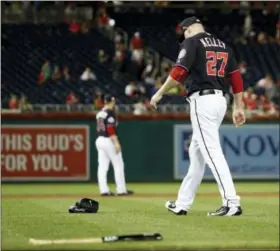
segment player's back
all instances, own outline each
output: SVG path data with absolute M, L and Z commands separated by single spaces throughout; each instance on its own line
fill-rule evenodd
M 189 93 L 192 93 L 196 91 L 207 89 L 216 89 L 225 91 L 229 89 L 226 85 L 226 78 L 228 73 L 234 68 L 233 63 L 234 59 L 233 57 L 231 48 L 226 45 L 223 41 L 209 33 L 204 32 L 196 35 L 188 39 L 194 40 L 192 42 L 195 52 L 195 59 L 192 66 L 189 77 Z
M 109 131 L 108 133 L 108 128 L 111 128 L 116 126 L 116 121 L 115 114 L 113 110 L 109 109 L 102 108 L 96 115 L 96 131 L 98 136 L 109 137 L 110 135 Z

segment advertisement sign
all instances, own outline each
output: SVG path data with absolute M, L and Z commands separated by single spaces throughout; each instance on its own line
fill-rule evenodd
M 220 129 L 220 140 L 224 154 L 228 162 L 232 175 L 234 179 L 279 179 L 279 148 L 280 144 L 279 139 L 279 125 L 245 125 L 239 128 L 236 128 L 232 125 L 222 125 Z M 188 151 L 188 148 L 191 141 L 192 133 L 191 125 L 174 125 L 174 178 L 182 180 L 187 173 L 190 162 Z M 214 179 L 210 169 L 207 165 L 205 172 L 204 179 Z
M 89 160 L 89 130 L 88 126 L 73 125 L 2 125 L 1 132 L 1 177 L 3 181 L 38 181 L 42 180 L 59 181 L 76 181 L 89 180 L 90 176 L 89 169 L 90 165 Z

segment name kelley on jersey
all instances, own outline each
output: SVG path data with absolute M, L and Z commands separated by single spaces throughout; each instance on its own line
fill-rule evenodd
M 205 47 L 220 47 L 225 49 L 226 46 L 225 43 L 224 43 L 218 39 L 216 39 L 207 37 L 205 38 L 201 38 L 200 41 L 203 45 Z

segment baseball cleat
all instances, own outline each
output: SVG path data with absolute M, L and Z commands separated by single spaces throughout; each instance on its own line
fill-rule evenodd
M 127 192 L 125 193 L 119 193 L 116 195 L 121 196 L 125 196 L 132 195 L 135 193 L 131 190 L 127 190 Z
M 101 193 L 101 196 L 114 196 L 116 195 L 112 192 L 109 192 L 105 193 Z
M 242 215 L 243 212 L 240 206 L 236 207 L 229 207 L 223 206 L 217 210 L 215 211 L 217 212 L 210 212 L 209 211 L 208 216 L 238 216 Z
M 173 201 L 168 201 L 165 203 L 165 207 L 171 212 L 172 212 L 177 215 L 187 215 L 187 211 L 182 208 L 176 206 L 175 202 Z

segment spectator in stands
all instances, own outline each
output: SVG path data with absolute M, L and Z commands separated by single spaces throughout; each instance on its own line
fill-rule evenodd
M 51 81 L 52 75 L 52 71 L 51 66 L 49 60 L 46 60 L 41 68 L 41 70 L 39 76 L 39 84 L 42 84 L 48 82 L 50 79 Z
M 95 7 L 94 5 L 96 4 L 92 4 L 91 7 L 84 8 L 83 13 L 84 17 L 83 15 L 83 18 L 88 21 L 92 21 L 94 17 Z
M 83 34 L 87 34 L 89 31 L 89 26 L 87 22 L 83 22 L 81 26 L 81 33 Z
M 114 72 L 113 76 L 116 80 L 118 78 L 120 73 L 123 72 L 124 72 L 125 66 L 125 50 L 122 44 L 117 44 L 114 58 Z
M 245 108 L 246 109 L 250 111 L 256 111 L 258 108 L 257 95 L 254 93 L 252 88 L 248 88 L 247 91 L 244 92 L 243 99 L 244 104 Z
M 55 66 L 54 69 L 52 76 L 53 81 L 57 82 L 58 81 L 61 79 L 61 73 L 59 67 L 60 66 Z
M 269 100 L 273 100 L 278 93 L 279 89 L 279 87 L 276 81 L 275 81 L 271 79 L 272 83 L 273 83 L 272 86 L 271 86 L 268 88 L 266 88 L 265 94 L 268 98 Z
M 260 73 L 259 70 L 253 67 L 248 67 L 247 63 L 245 61 L 241 61 L 238 65 L 238 67 L 243 78 L 244 82 L 244 87 L 245 89 L 249 87 L 250 86 L 255 86 L 256 82 L 257 81 L 258 81 L 260 77 Z
M 177 24 L 175 28 L 175 32 L 177 37 L 179 38 L 182 34 L 182 29 L 180 24 Z
M 261 95 L 260 98 L 260 110 L 265 114 L 275 114 L 276 110 L 273 104 L 268 98 L 266 95 Z
M 38 84 L 40 84 L 40 85 L 44 83 L 44 74 L 42 70 L 42 68 L 39 73 L 38 80 Z
M 130 49 L 131 51 L 136 50 L 143 50 L 144 46 L 144 42 L 141 36 L 139 31 L 138 31 L 136 32 L 135 32 L 133 37 L 131 38 L 130 43 Z
M 250 97 L 247 102 L 247 109 L 251 111 L 254 111 L 258 109 L 259 107 L 258 98 L 257 94 L 253 93 Z
M 102 92 L 98 90 L 95 93 L 93 100 L 93 104 L 95 109 L 98 110 L 99 110 L 104 106 L 104 102 Z
M 276 24 L 276 35 L 275 33 L 276 43 L 277 41 L 280 45 L 280 16 Z
M 257 40 L 259 44 L 266 44 L 267 42 L 267 36 L 265 32 L 260 32 L 258 35 Z
M 169 75 L 170 69 L 171 71 L 171 66 L 168 61 L 167 61 L 164 59 L 161 64 L 160 71 L 160 75 L 163 81 L 165 81 Z
M 153 85 L 155 81 L 155 77 L 157 73 L 157 68 L 156 68 L 154 63 L 152 59 L 150 57 L 147 61 L 147 63 L 142 73 L 142 75 L 141 77 L 143 81 L 147 84 Z
M 145 106 L 144 100 L 140 99 L 133 105 L 134 110 L 133 113 L 135 115 L 141 115 L 146 114 L 148 110 L 147 109 L 146 104 Z
M 80 78 L 82 81 L 87 81 L 91 80 L 95 81 L 97 80 L 96 76 L 93 72 L 88 66 L 83 73 Z
M 135 82 L 131 81 L 125 88 L 125 95 L 131 97 L 135 95 L 138 89 Z
M 9 109 L 17 109 L 19 108 L 19 104 L 18 99 L 16 95 L 12 94 L 9 100 Z
M 66 104 L 71 104 L 69 105 L 73 104 L 77 104 L 78 103 L 78 99 L 74 92 L 73 91 L 69 91 L 71 92 L 67 95 L 66 100 Z
M 69 68 L 65 66 L 63 69 L 63 77 L 65 81 L 67 81 L 71 80 L 71 77 L 69 72 Z
M 126 86 L 125 91 L 126 96 L 127 96 L 131 97 L 134 101 L 136 100 L 138 101 L 140 97 L 141 97 L 145 94 L 146 90 L 143 86 L 139 84 L 138 85 L 134 82 L 132 81 Z
M 115 32 L 115 36 L 114 39 L 115 45 L 119 44 L 123 44 L 124 43 L 124 39 L 122 35 L 123 34 L 121 34 L 117 32 L 116 34 Z
M 158 76 L 156 80 L 155 84 L 152 90 L 151 91 L 151 95 L 150 93 L 151 97 L 153 95 L 159 90 L 163 83 L 162 80 L 161 76 Z
M 99 28 L 103 30 L 107 30 L 110 29 L 109 21 L 110 19 L 107 13 L 106 8 L 100 8 L 99 10 L 97 22 Z
M 19 107 L 21 110 L 25 110 L 29 108 L 30 105 L 28 101 L 26 96 L 23 94 L 22 94 L 20 99 L 18 103 L 19 103 Z
M 140 32 L 135 32 L 133 37 L 131 38 L 130 43 L 130 49 L 132 56 L 132 60 L 137 62 L 142 61 L 144 52 L 143 50 L 144 46 L 144 42 L 140 35 Z
M 183 95 L 185 94 L 185 90 L 183 85 L 181 84 L 178 85 L 170 89 L 167 93 L 169 95 Z
M 137 88 L 138 91 L 140 95 L 145 95 L 146 93 L 146 88 L 140 83 L 138 83 Z
M 270 93 L 270 98 L 271 96 L 271 91 L 273 92 L 274 87 L 274 83 L 272 77 L 268 74 L 266 74 L 266 76 L 258 81 L 256 86 L 258 91 L 258 93 L 262 94 L 266 92 Z
M 246 38 L 249 37 L 250 34 L 252 30 L 252 16 L 251 18 L 250 12 L 248 12 L 245 17 L 244 20 L 243 32 L 243 36 Z
M 108 55 L 105 54 L 104 50 L 100 49 L 98 52 L 98 59 L 99 63 L 101 63 L 102 64 L 107 62 L 108 60 Z
M 69 27 L 69 31 L 74 34 L 76 34 L 80 32 L 81 30 L 81 26 L 79 22 L 75 19 L 70 23 Z
M 180 85 L 176 86 L 170 89 L 166 94 L 171 95 L 180 95 L 181 91 L 180 87 L 178 86 Z
M 66 20 L 67 21 L 71 20 L 74 17 L 76 10 L 75 2 L 74 1 L 70 2 L 72 1 L 68 2 L 68 3 L 64 11 Z

